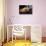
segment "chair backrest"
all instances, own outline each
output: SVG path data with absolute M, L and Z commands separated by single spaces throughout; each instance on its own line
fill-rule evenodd
M 13 30 L 13 35 L 17 36 L 21 36 L 24 35 L 24 31 L 25 32 L 23 28 L 24 27 L 20 25 L 16 25 L 14 26 L 12 32 Z

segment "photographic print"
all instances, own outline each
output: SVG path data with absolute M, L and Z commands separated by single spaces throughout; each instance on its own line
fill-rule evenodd
M 32 5 L 19 5 L 19 14 L 32 14 Z

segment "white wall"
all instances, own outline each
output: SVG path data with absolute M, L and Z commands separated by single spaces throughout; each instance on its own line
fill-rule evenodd
M 2 39 L 3 37 L 1 35 L 4 35 L 1 33 L 2 31 L 1 31 L 2 28 L 4 28 L 2 26 L 3 25 L 3 0 L 0 0 L 0 41 L 2 41 Z M 2 38 L 1 38 L 2 37 Z
M 46 0 L 18 0 L 20 1 L 16 0 L 7 0 L 7 14 L 8 18 L 7 16 L 8 22 L 8 24 L 12 24 L 10 23 L 15 24 L 38 24 L 42 25 L 43 35 L 44 36 L 46 36 L 46 32 L 45 34 L 46 30 L 46 20 L 45 22 L 46 18 Z M 28 5 L 32 4 L 33 8 L 32 6 L 33 12 L 33 14 L 31 15 L 19 15 L 19 4 L 30 4 Z M 10 21 L 9 19 L 10 17 Z

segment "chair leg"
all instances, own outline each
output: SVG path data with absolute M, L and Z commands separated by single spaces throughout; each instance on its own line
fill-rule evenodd
M 15 43 L 16 41 L 16 35 L 15 37 Z
M 1 46 L 5 45 L 4 44 L 3 41 Z

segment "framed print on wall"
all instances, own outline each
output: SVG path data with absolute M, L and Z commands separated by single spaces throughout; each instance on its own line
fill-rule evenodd
M 19 14 L 32 14 L 32 5 L 19 5 Z

